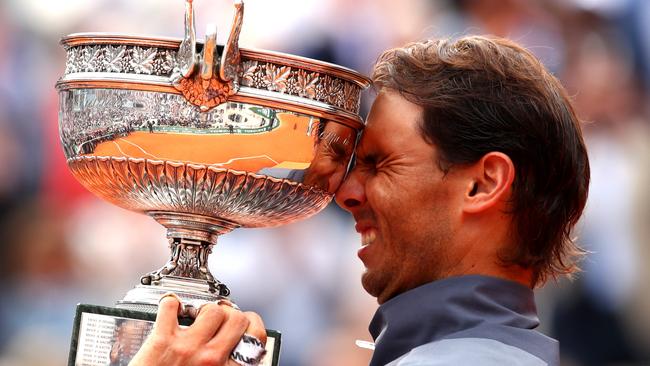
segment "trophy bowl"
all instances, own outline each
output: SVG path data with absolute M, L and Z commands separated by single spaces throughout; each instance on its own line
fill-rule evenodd
M 239 227 L 271 227 L 291 222 L 317 213 L 329 203 L 348 170 L 357 137 L 363 126 L 359 114 L 360 92 L 370 84 L 368 79 L 353 71 L 336 65 L 276 52 L 239 48 L 238 41 L 243 19 L 243 2 L 235 2 L 235 16 L 227 43 L 223 46 L 216 43 L 216 27 L 209 28 L 204 42 L 196 42 L 192 1 L 185 4 L 185 37 L 178 39 L 107 34 L 73 34 L 61 39 L 67 55 L 65 73 L 56 84 L 59 94 L 59 133 L 69 168 L 79 182 L 97 196 L 120 207 L 149 215 L 166 228 L 171 254 L 168 263 L 142 277 L 139 284 L 117 303 L 118 308 L 155 314 L 160 296 L 171 291 L 177 294 L 189 308 L 197 302 L 214 302 L 229 296 L 230 290 L 208 270 L 207 259 L 219 236 Z

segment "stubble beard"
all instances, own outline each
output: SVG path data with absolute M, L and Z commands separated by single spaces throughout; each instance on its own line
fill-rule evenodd
M 366 269 L 362 275 L 361 280 L 362 286 L 367 293 L 376 298 L 380 304 L 384 302 L 380 297 L 382 291 L 387 285 L 389 279 L 386 272 L 371 271 Z
M 408 254 L 404 257 L 387 259 L 379 268 L 365 270 L 361 278 L 362 286 L 367 293 L 376 298 L 380 305 L 398 295 L 421 285 L 448 277 L 450 272 L 450 266 L 451 260 L 448 252 L 451 241 L 451 232 L 445 221 L 435 230 L 427 232 L 409 244 L 402 244 L 402 248 L 408 247 Z

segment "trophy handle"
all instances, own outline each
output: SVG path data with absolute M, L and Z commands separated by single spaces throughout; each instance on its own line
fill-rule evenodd
M 176 77 L 189 78 L 194 72 L 198 63 L 198 57 L 196 51 L 196 36 L 194 16 L 193 5 L 193 0 L 185 0 L 185 29 L 183 41 L 181 42 L 178 53 L 178 63 L 179 63 Z
M 215 58 L 218 62 L 217 41 L 217 28 L 215 24 L 208 24 L 206 31 L 206 37 L 202 54 L 201 61 L 200 75 L 204 82 L 208 82 L 212 79 L 214 75 L 215 63 Z
M 242 0 L 235 0 L 235 14 L 230 34 L 220 59 L 217 51 L 216 38 L 216 26 L 209 26 L 202 54 L 196 55 L 196 36 L 193 5 L 193 0 L 186 0 L 185 13 L 185 34 L 178 51 L 178 61 L 170 77 L 175 88 L 180 91 L 189 102 L 197 106 L 204 112 L 208 111 L 214 107 L 225 102 L 239 90 L 239 76 L 241 69 L 241 57 L 238 44 L 243 21 L 244 4 Z M 219 72 L 214 72 L 218 66 Z M 198 75 L 195 71 L 200 68 Z
M 235 0 L 235 9 L 236 9 L 230 34 L 222 55 L 220 70 L 220 78 L 225 81 L 233 81 L 238 90 L 239 78 L 239 74 L 241 70 L 241 57 L 238 44 L 243 22 L 244 4 L 242 0 Z

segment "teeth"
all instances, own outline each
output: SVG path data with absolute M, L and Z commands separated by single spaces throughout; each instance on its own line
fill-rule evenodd
M 368 245 L 372 243 L 376 238 L 376 233 L 374 230 L 370 230 L 365 232 L 362 234 L 362 245 Z

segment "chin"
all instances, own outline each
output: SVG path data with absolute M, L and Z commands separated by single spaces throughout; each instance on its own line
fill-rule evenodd
M 376 298 L 380 305 L 381 304 L 386 301 L 386 292 L 388 285 L 387 277 L 387 273 L 373 271 L 366 269 L 361 278 L 362 285 L 365 291 L 372 296 Z
M 376 297 L 377 296 L 375 288 L 375 286 L 373 286 L 372 275 L 372 273 L 371 275 L 367 269 L 362 275 L 361 278 L 361 282 L 362 286 L 367 293 L 374 297 Z

